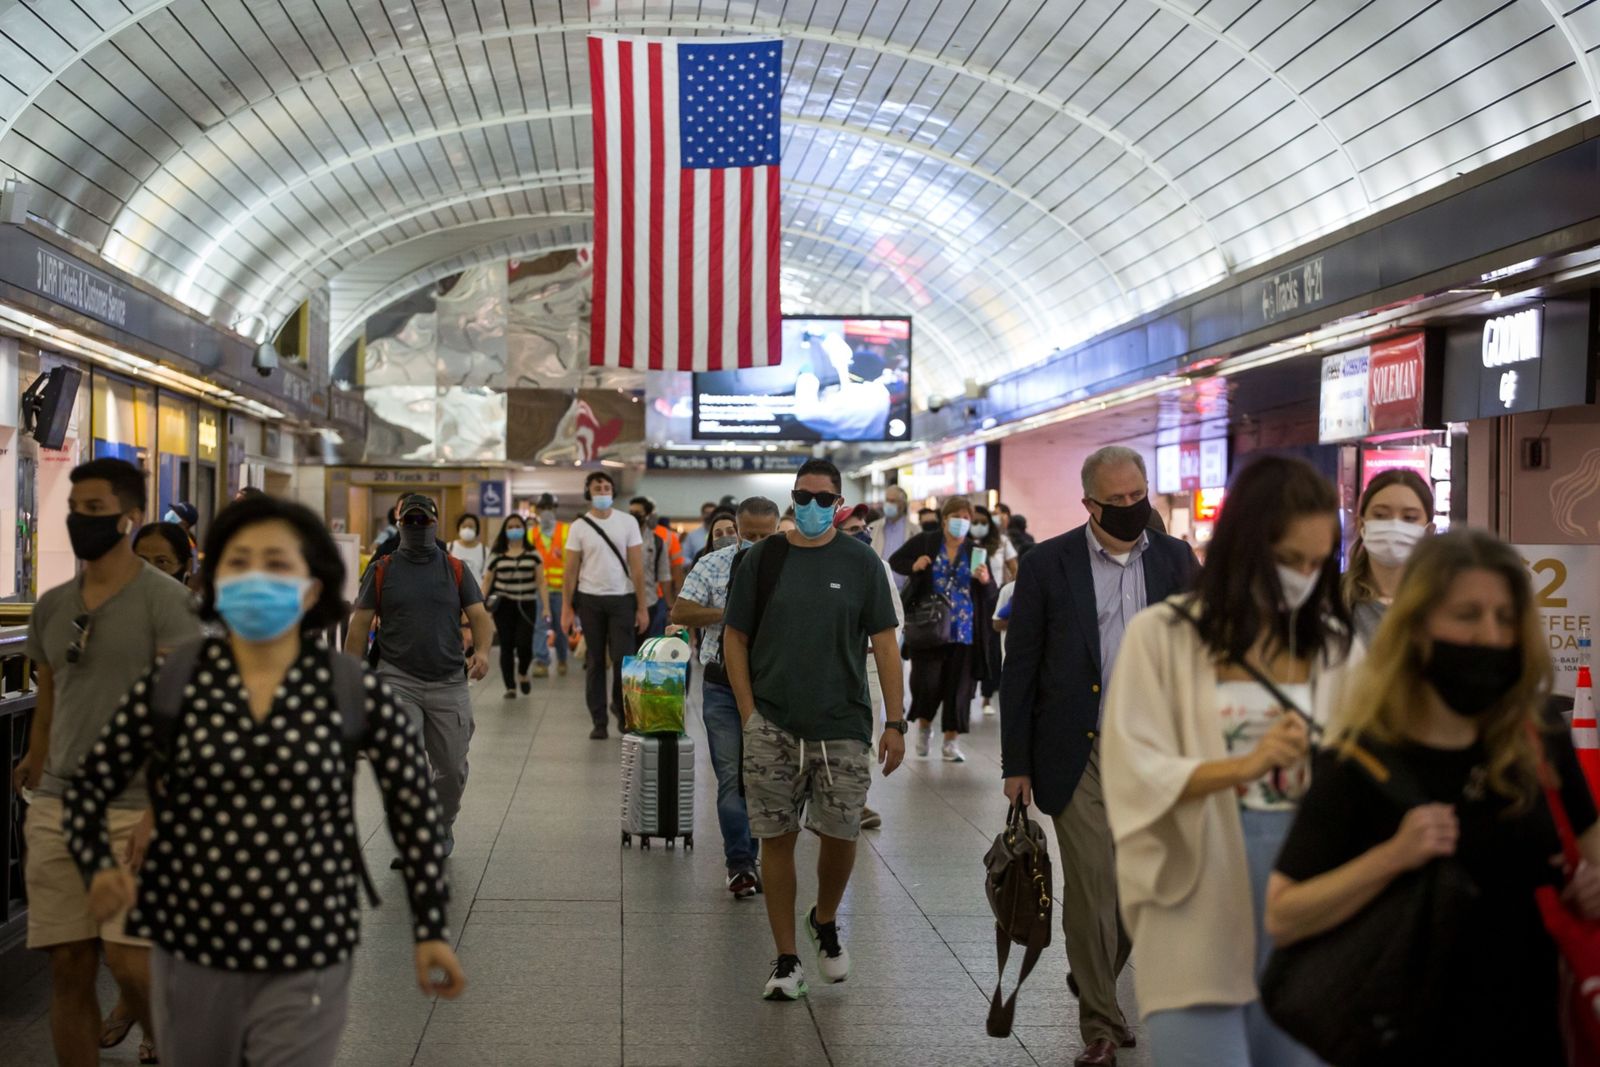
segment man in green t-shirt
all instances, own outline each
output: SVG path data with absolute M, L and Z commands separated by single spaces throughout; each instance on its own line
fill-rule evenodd
M 736 569 L 728 598 L 723 639 L 725 667 L 744 727 L 743 777 L 752 835 L 760 840 L 766 907 L 779 958 L 763 992 L 767 1000 L 794 1000 L 808 992 L 795 944 L 794 911 L 796 893 L 795 846 L 802 823 L 820 837 L 818 900 L 805 919 L 823 979 L 844 982 L 851 964 L 839 940 L 836 915 L 852 870 L 870 776 L 873 727 L 863 652 L 869 645 L 879 673 L 887 721 L 877 754 L 886 776 L 903 760 L 905 728 L 893 590 L 880 560 L 866 543 L 837 534 L 832 521 L 842 500 L 840 471 L 829 461 L 813 458 L 799 470 L 792 495 L 797 529 L 758 543 Z

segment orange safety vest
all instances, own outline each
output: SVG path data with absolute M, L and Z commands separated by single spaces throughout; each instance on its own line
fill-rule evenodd
M 528 524 L 528 539 L 530 544 L 539 554 L 543 563 L 548 590 L 557 591 L 563 589 L 564 557 L 564 550 L 570 527 L 568 523 L 557 522 L 550 546 L 545 545 L 541 530 L 536 521 Z

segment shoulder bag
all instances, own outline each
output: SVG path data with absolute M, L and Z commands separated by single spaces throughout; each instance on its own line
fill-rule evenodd
M 934 650 L 949 642 L 953 605 L 949 599 L 939 592 L 932 578 L 933 564 L 929 565 L 926 587 L 916 581 L 909 582 L 903 595 L 905 621 L 902 631 L 902 640 L 907 654 L 915 654 Z
M 1556 887 L 1545 885 L 1534 892 L 1544 926 L 1557 947 L 1560 958 L 1560 1021 L 1569 1067 L 1597 1067 L 1600 1063 L 1600 925 L 1577 914 L 1565 903 Z M 1549 763 L 1545 759 L 1536 727 L 1528 727 L 1540 755 L 1539 776 L 1546 803 L 1562 844 L 1564 874 L 1569 880 L 1582 860 L 1577 839 Z
M 1051 863 L 1045 834 L 1038 823 L 1028 818 L 1026 806 L 1019 801 L 1010 808 L 1005 829 L 995 839 L 985 858 L 985 889 L 994 916 L 999 977 L 991 1001 L 986 1026 L 990 1037 L 1010 1037 L 1017 995 L 1052 937 L 1053 884 Z M 1016 989 L 1002 1001 L 1003 976 L 1012 943 L 1023 945 L 1025 949 Z
M 1280 1028 L 1333 1067 L 1401 1067 L 1430 1061 L 1429 1050 L 1450 1010 L 1442 994 L 1468 912 L 1480 892 L 1471 877 L 1455 858 L 1441 858 L 1395 879 L 1366 907 L 1337 927 L 1271 952 L 1260 982 L 1263 1008 Z M 1364 741 L 1352 757 L 1396 807 L 1405 811 L 1429 799 L 1394 755 Z

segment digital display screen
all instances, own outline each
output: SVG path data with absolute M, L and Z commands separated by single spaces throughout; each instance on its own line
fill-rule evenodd
M 695 373 L 693 437 L 700 440 L 802 441 L 909 441 L 911 430 L 911 320 L 905 318 L 787 317 L 782 322 L 782 360 L 778 366 Z

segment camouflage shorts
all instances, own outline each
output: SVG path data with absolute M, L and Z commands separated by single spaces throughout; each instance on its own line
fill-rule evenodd
M 861 817 L 871 779 L 870 745 L 857 740 L 803 742 L 756 712 L 744 726 L 742 770 L 751 832 L 756 839 L 778 837 L 801 830 L 801 813 L 805 811 L 805 827 L 820 835 L 854 841 L 859 835 Z

